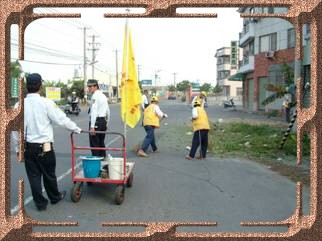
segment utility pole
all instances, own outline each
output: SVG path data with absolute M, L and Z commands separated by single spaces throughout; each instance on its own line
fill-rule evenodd
M 83 59 L 84 57 L 83 64 L 83 71 L 84 87 L 84 99 L 87 100 L 87 65 L 86 48 L 86 38 L 87 38 L 86 34 L 86 30 L 90 28 L 84 27 L 80 29 L 84 30 L 83 31 Z
M 115 49 L 115 58 L 116 56 L 115 63 L 116 71 L 115 76 L 116 74 L 116 94 L 117 100 L 116 99 L 117 103 L 119 99 L 119 86 L 118 71 L 118 51 L 119 50 Z
M 174 87 L 176 87 L 176 77 L 177 73 L 175 72 L 173 73 L 172 73 L 174 77 Z
M 157 84 L 158 73 L 162 70 L 160 69 L 156 70 L 155 71 L 155 92 L 157 92 L 157 88 L 156 90 L 157 87 L 157 85 L 156 82 Z
M 91 66 L 92 64 L 92 77 L 94 80 L 94 67 L 95 63 L 99 62 L 96 59 L 95 61 L 96 56 L 95 52 L 99 50 L 98 45 L 99 47 L 100 43 L 96 43 L 95 41 L 95 37 L 99 37 L 98 36 L 92 35 L 91 38 L 92 36 L 92 41 L 93 42 L 89 43 L 92 47 L 91 49 L 87 49 L 92 51 L 92 60 L 90 64 Z

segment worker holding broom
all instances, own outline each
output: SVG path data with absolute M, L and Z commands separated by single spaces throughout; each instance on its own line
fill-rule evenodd
M 200 100 L 196 100 L 193 102 L 192 117 L 192 127 L 194 132 L 192 142 L 192 144 L 189 155 L 186 156 L 186 159 L 191 160 L 195 157 L 196 152 L 200 144 L 200 156 L 197 157 L 197 159 L 202 159 L 206 158 L 207 149 L 208 145 L 208 133 L 210 128 L 207 114 L 205 110 L 201 105 L 202 105 Z

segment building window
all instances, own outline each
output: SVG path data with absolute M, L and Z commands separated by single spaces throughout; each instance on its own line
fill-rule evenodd
M 243 94 L 243 88 L 238 87 L 237 86 L 236 91 L 237 96 L 242 96 Z
M 287 46 L 288 48 L 292 48 L 295 47 L 296 43 L 296 35 L 295 28 L 290 28 L 292 29 L 288 29 L 287 36 Z
M 261 36 L 260 35 L 259 42 L 259 50 L 260 54 L 262 52 L 273 51 L 277 50 L 277 33 L 272 33 L 272 34 Z

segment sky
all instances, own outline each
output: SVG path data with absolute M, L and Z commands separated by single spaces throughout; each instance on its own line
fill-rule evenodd
M 187 80 L 194 82 L 216 84 L 216 58 L 214 57 L 216 50 L 222 47 L 230 46 L 230 41 L 237 40 L 242 28 L 242 21 L 236 8 L 224 8 L 190 9 L 186 8 L 176 10 L 183 13 L 218 13 L 218 18 L 130 18 L 129 22 L 132 33 L 133 45 L 137 65 L 140 65 L 139 70 L 140 80 L 151 79 L 154 85 L 156 72 L 158 76 L 156 85 L 168 85 Z M 40 19 L 33 22 L 25 30 L 25 60 L 21 64 L 24 72 L 39 72 L 45 80 L 66 81 L 73 78 L 75 69 L 79 71 L 79 75 L 83 76 L 83 26 L 88 27 L 87 34 L 87 49 L 93 48 L 88 43 L 93 41 L 91 35 L 95 35 L 98 51 L 96 51 L 95 78 L 108 84 L 115 78 L 116 66 L 116 49 L 118 53 L 118 72 L 122 70 L 122 58 L 125 18 L 104 18 L 102 14 L 116 11 L 110 8 L 58 8 L 52 9 L 42 8 L 33 10 L 39 13 L 81 13 L 83 17 L 78 19 L 64 18 L 56 19 L 52 18 Z M 18 33 L 17 26 L 11 26 L 12 47 L 11 60 L 18 59 L 17 45 Z M 88 79 L 92 77 L 92 69 L 90 65 L 87 70 Z M 91 51 L 87 50 L 87 57 L 90 61 L 92 57 Z M 132 13 L 144 11 L 141 9 L 130 9 Z M 124 9 L 117 9 L 118 12 L 124 12 Z

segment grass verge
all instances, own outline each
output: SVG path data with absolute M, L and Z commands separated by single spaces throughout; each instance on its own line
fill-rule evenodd
M 280 125 L 238 122 L 233 122 L 229 123 L 223 123 L 216 125 L 214 129 L 210 130 L 209 134 L 208 155 L 222 158 L 229 157 L 239 157 L 258 162 L 267 166 L 272 170 L 278 172 L 283 175 L 296 182 L 300 181 L 305 185 L 309 185 L 310 181 L 310 172 L 309 168 L 310 162 L 310 140 L 309 136 L 304 136 L 302 140 L 303 149 L 302 152 L 302 165 L 297 165 L 296 161 L 297 149 L 297 139 L 296 134 L 292 133 L 287 139 L 283 148 L 279 149 L 286 127 Z M 192 134 L 189 126 L 176 127 L 170 132 L 176 136 L 176 145 L 171 147 L 182 148 L 183 145 L 191 145 Z

